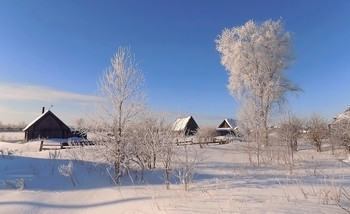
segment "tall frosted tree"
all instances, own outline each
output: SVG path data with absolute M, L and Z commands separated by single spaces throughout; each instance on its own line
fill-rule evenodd
M 221 64 L 228 70 L 229 76 L 228 88 L 230 92 L 243 106 L 248 107 L 243 112 L 248 115 L 247 119 L 250 119 L 251 129 L 254 130 L 254 138 L 259 145 L 268 145 L 268 122 L 272 111 L 277 104 L 282 104 L 285 100 L 285 96 L 287 92 L 300 90 L 295 86 L 293 86 L 284 74 L 288 66 L 292 59 L 291 50 L 291 43 L 292 37 L 290 33 L 285 31 L 281 20 L 274 21 L 270 20 L 260 23 L 251 20 L 242 26 L 224 29 L 216 40 L 216 48 L 221 54 Z
M 132 144 L 131 128 L 135 121 L 136 117 L 140 115 L 143 111 L 145 106 L 145 94 L 143 90 L 144 82 L 144 76 L 138 67 L 133 56 L 131 55 L 130 48 L 120 47 L 117 52 L 111 60 L 111 67 L 104 72 L 98 83 L 99 96 L 94 119 L 95 130 L 97 133 L 97 141 L 106 148 L 104 155 L 111 164 L 114 165 L 115 175 L 115 180 L 117 183 L 128 161 Z

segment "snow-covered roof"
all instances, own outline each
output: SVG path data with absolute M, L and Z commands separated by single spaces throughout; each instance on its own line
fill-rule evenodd
M 230 127 L 231 128 L 233 129 L 237 127 L 237 121 L 233 119 L 225 119 L 225 120 L 228 124 Z
M 35 123 L 39 120 L 51 110 L 48 110 L 46 111 L 39 116 L 25 127 L 22 131 L 25 131 Z
M 346 120 L 350 120 L 350 107 L 341 114 L 334 118 L 333 124 L 334 123 L 339 123 L 341 121 Z
M 218 129 L 221 129 L 226 127 L 221 127 L 225 122 L 229 127 L 230 128 L 233 130 L 237 127 L 237 121 L 234 119 L 224 119 L 224 121 L 219 125 Z
M 191 117 L 192 116 L 187 116 L 189 117 L 185 117 L 176 119 L 176 120 L 173 125 L 171 129 L 171 130 L 176 131 L 183 131 L 185 130 L 188 123 Z
M 39 116 L 24 128 L 22 131 L 27 131 L 27 129 L 28 129 L 42 118 L 48 114 L 51 114 L 54 118 L 55 116 L 56 120 L 63 124 L 68 130 L 70 128 L 55 115 L 49 110 L 48 110 L 46 111 Z

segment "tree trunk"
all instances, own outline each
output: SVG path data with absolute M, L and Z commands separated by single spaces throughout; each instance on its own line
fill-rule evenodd
M 322 151 L 321 146 L 321 142 L 320 141 L 316 141 L 315 143 L 316 149 L 317 152 L 321 152 Z
M 166 163 L 165 170 L 164 169 L 165 177 L 165 181 L 166 189 L 169 190 L 169 188 L 170 180 L 169 182 L 170 178 L 169 165 L 170 164 Z
M 267 122 L 267 118 L 264 118 L 264 122 L 263 133 L 262 132 L 263 136 L 263 144 L 266 148 L 267 147 L 269 143 L 268 140 L 268 131 Z
M 119 183 L 120 175 L 120 164 L 118 160 L 116 160 L 114 164 L 115 178 L 114 178 L 116 183 Z
M 297 139 L 294 139 L 292 150 L 295 151 L 299 150 L 298 149 L 298 146 Z
M 156 163 L 156 154 L 154 152 L 153 157 L 153 169 L 155 169 Z

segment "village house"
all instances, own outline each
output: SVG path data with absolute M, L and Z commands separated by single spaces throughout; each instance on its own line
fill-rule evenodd
M 198 125 L 192 116 L 187 116 L 189 117 L 184 117 L 176 119 L 172 126 L 171 130 L 176 132 L 183 133 L 186 135 L 184 136 L 194 135 L 199 127 Z
M 45 109 L 43 106 L 42 113 L 42 114 L 25 127 L 23 130 L 25 133 L 24 141 L 27 142 L 34 139 L 43 139 L 58 138 L 62 138 L 62 139 L 71 137 L 75 136 L 75 132 L 74 134 L 67 125 L 54 114 L 49 110 L 45 111 Z
M 216 129 L 220 136 L 224 136 L 229 135 L 237 136 L 238 135 L 237 130 L 237 121 L 233 119 L 224 119 Z

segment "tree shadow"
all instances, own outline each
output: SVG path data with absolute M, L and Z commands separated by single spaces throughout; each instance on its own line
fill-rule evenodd
M 64 159 L 51 159 L 15 156 L 9 156 L 1 158 L 0 171 L 0 181 L 16 182 L 15 181 L 23 178 L 25 185 L 25 189 L 45 191 L 61 191 L 70 190 L 89 189 L 113 186 L 107 174 L 106 170 L 108 166 L 107 164 L 102 164 L 96 165 L 96 163 L 88 161 L 72 161 L 73 165 L 73 169 L 72 173 L 75 185 L 72 183 L 71 178 L 63 175 L 59 172 L 59 167 L 66 165 L 72 160 Z M 12 188 L 2 184 L 0 188 L 1 189 Z
M 85 204 L 62 204 L 46 203 L 42 202 L 26 201 L 10 201 L 0 202 L 0 206 L 22 205 L 24 205 L 34 207 L 39 207 L 45 209 L 45 208 L 50 209 L 58 209 L 62 210 L 73 209 L 84 209 L 89 208 L 100 207 L 110 205 L 115 205 L 123 203 L 140 201 L 142 200 L 146 200 L 153 199 L 150 197 L 138 197 L 134 198 L 129 198 L 117 200 L 108 201 L 97 203 Z

